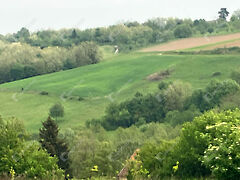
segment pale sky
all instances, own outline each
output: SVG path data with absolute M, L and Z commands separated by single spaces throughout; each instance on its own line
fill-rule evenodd
M 124 21 L 135 21 L 143 22 L 148 19 L 156 17 L 167 17 L 190 18 L 194 19 L 199 18 L 204 18 L 208 20 L 216 19 L 218 10 L 223 7 L 226 7 L 230 13 L 240 8 L 240 0 L 0 0 L 0 34 L 4 34 L 16 32 L 22 27 L 26 27 L 31 31 L 46 29 L 76 28 L 85 29 L 91 27 L 100 27 L 115 24 Z

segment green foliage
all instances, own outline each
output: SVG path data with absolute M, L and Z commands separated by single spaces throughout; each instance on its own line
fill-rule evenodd
M 235 80 L 239 85 L 240 83 L 240 69 L 238 68 L 239 69 L 235 69 L 231 74 L 231 79 Z
M 240 134 L 239 127 L 240 121 L 239 117 L 240 113 L 238 110 L 234 112 L 229 112 L 221 115 L 217 118 L 222 118 L 231 120 L 230 121 L 218 123 L 206 127 L 207 132 L 202 135 L 208 137 L 209 143 L 208 148 L 204 151 L 204 155 L 202 159 L 203 164 L 210 169 L 215 176 L 220 179 L 238 179 L 240 175 L 240 151 L 239 147 L 240 143 Z M 229 119 L 235 118 L 232 120 Z
M 213 108 L 220 105 L 221 98 L 222 98 L 227 95 L 236 93 L 239 89 L 239 85 L 235 82 L 237 81 L 229 80 L 228 80 L 220 82 L 221 81 L 211 81 L 209 85 L 207 86 L 205 90 L 198 90 L 194 92 L 191 98 L 191 103 L 195 105 L 201 112 L 212 109 Z
M 28 178 L 51 179 L 57 178 L 59 179 L 63 179 L 63 171 L 57 167 L 57 157 L 50 157 L 48 153 L 40 147 L 38 143 L 34 142 L 26 142 L 25 140 L 26 134 L 24 130 L 23 126 L 18 120 L 13 119 L 5 122 L 2 121 L 0 125 L 0 145 L 1 143 L 0 150 L 0 175 L 4 174 L 8 174 L 10 172 L 12 177 L 15 176 L 22 176 Z
M 137 149 L 147 142 L 157 143 L 163 140 L 167 141 L 177 137 L 179 133 L 180 128 L 178 127 L 174 128 L 168 125 L 156 123 L 150 123 L 138 127 L 134 126 L 124 129 L 119 127 L 116 131 L 108 132 L 103 129 L 104 128 L 98 126 L 98 129 L 91 127 L 90 129 L 82 128 L 74 130 L 74 136 L 69 136 L 69 141 L 71 145 L 70 158 L 71 156 L 73 173 L 74 177 L 82 179 L 82 178 L 86 179 L 90 177 L 94 178 L 100 176 L 109 176 L 116 177 L 117 173 L 123 168 L 126 162 Z M 92 171 L 92 169 L 97 169 L 93 166 L 97 166 L 98 171 Z
M 143 47 L 157 43 L 161 43 L 178 38 L 185 38 L 193 35 L 197 36 L 211 33 L 220 34 L 228 32 L 235 32 L 239 30 L 240 24 L 238 11 L 234 12 L 230 22 L 226 22 L 226 18 L 229 14 L 225 8 L 223 8 L 219 11 L 220 19 L 209 21 L 202 19 L 197 19 L 193 21 L 190 19 L 166 18 L 156 18 L 150 19 L 143 23 L 133 22 L 127 22 L 102 28 L 96 28 L 83 30 L 77 29 L 65 29 L 56 31 L 52 30 L 44 30 L 32 33 L 29 33 L 28 29 L 23 28 L 15 34 L 10 34 L 0 37 L 0 39 L 10 42 L 22 42 L 30 44 L 32 46 L 37 46 L 43 48 L 54 46 L 68 48 L 82 43 L 88 41 L 88 42 L 92 41 L 101 45 L 109 45 L 113 46 L 118 45 L 120 52 L 126 52 Z
M 96 44 L 92 42 L 84 42 L 80 44 L 67 49 L 68 48 L 53 47 L 43 48 L 33 47 L 29 45 L 20 43 L 11 43 L 13 44 L 5 43 L 0 49 L 4 47 L 4 51 L 1 52 L 0 61 L 1 65 L 0 70 L 0 83 L 8 82 L 30 77 L 43 74 L 55 72 L 62 70 L 70 69 L 90 64 L 95 64 L 99 62 L 101 58 L 101 54 Z
M 233 94 L 230 94 L 226 96 L 221 99 L 220 109 L 223 110 L 231 110 L 229 109 L 234 110 L 236 108 L 240 108 L 240 91 L 237 92 Z
M 57 119 L 59 117 L 63 117 L 64 115 L 64 108 L 61 103 L 57 103 L 51 107 L 49 111 L 50 116 Z
M 130 170 L 128 175 L 127 178 L 127 179 L 132 180 L 136 179 L 143 180 L 151 179 L 149 174 L 149 171 L 148 170 L 143 168 L 143 163 L 142 161 L 134 160 L 130 160 L 129 162 L 129 166 Z
M 196 56 L 180 55 L 165 55 L 159 56 L 158 53 L 129 53 L 131 54 L 118 55 L 106 61 L 93 65 L 86 66 L 70 70 L 26 79 L 12 83 L 0 84 L 0 97 L 2 102 L 1 110 L 4 115 L 10 116 L 14 115 L 22 119 L 29 131 L 37 132 L 41 125 L 41 120 L 48 116 L 49 108 L 54 104 L 59 101 L 59 97 L 65 92 L 66 100 L 63 104 L 65 108 L 69 107 L 64 116 L 65 121 L 60 124 L 61 128 L 72 127 L 78 125 L 83 125 L 88 120 L 93 118 L 98 119 L 104 115 L 105 108 L 109 105 L 110 99 L 110 94 L 116 104 L 127 99 L 131 99 L 137 91 L 145 95 L 152 92 L 156 92 L 159 81 L 153 82 L 146 81 L 145 78 L 151 74 L 174 67 L 174 71 L 166 81 L 173 81 L 180 79 L 191 84 L 193 91 L 200 88 L 204 89 L 212 79 L 216 79 L 223 80 L 229 78 L 234 67 L 239 67 L 239 55 L 216 55 L 212 56 L 200 55 Z M 75 98 L 72 100 L 66 97 L 76 97 L 80 95 L 86 100 L 80 102 Z M 212 77 L 213 72 L 222 72 L 222 76 Z M 43 91 L 49 92 L 49 96 L 42 96 L 38 94 Z M 15 93 L 19 102 L 8 100 L 12 99 Z M 24 93 L 19 92 L 24 87 Z M 86 111 L 86 107 L 91 107 Z M 81 120 L 78 119 L 81 114 Z
M 22 42 L 25 42 L 23 41 L 28 42 L 30 37 L 30 33 L 28 29 L 23 27 L 24 28 L 20 28 L 22 29 L 20 30 L 14 35 L 16 39 L 17 39 Z
M 240 10 L 239 9 L 237 10 L 232 13 L 232 16 L 234 16 L 238 19 L 236 20 L 240 20 Z
M 56 178 L 62 179 L 64 178 L 62 170 L 58 168 L 57 162 L 57 158 L 55 157 L 50 157 L 48 153 L 44 150 L 39 150 L 40 148 L 38 144 L 36 143 L 31 144 L 33 145 L 28 145 L 26 149 L 23 148 L 24 154 L 24 156 L 21 155 L 17 157 L 17 156 L 14 158 L 24 158 L 23 162 L 21 162 L 23 160 L 18 160 L 22 163 L 24 168 L 22 169 L 21 170 L 23 174 L 30 178 L 34 178 L 37 177 L 45 179 L 49 179 Z M 19 172 L 18 170 L 22 167 L 17 163 L 14 170 L 17 172 Z M 25 170 L 25 171 L 22 170 L 26 169 Z
M 165 122 L 169 123 L 173 126 L 179 125 L 180 124 L 184 124 L 186 122 L 191 122 L 194 118 L 195 117 L 200 116 L 198 115 L 202 115 L 201 114 L 197 108 L 193 106 L 191 107 L 187 110 L 183 111 L 173 110 L 175 111 L 169 111 L 166 115 Z
M 168 86 L 172 83 L 164 82 L 166 81 L 161 81 L 158 86 L 159 90 L 164 90 L 168 88 Z
M 164 107 L 166 112 L 176 110 L 183 110 L 185 101 L 191 96 L 192 92 L 191 93 L 191 88 L 190 84 L 180 82 L 176 81 L 178 82 L 174 82 L 168 86 L 168 87 L 164 92 L 165 102 Z
M 172 174 L 172 168 L 174 164 L 175 163 L 173 158 L 172 157 L 173 150 L 175 143 L 176 142 L 164 142 L 164 141 L 158 144 L 152 144 L 146 143 L 140 150 L 138 159 L 142 162 L 142 168 L 146 169 L 149 173 L 147 174 L 151 177 L 155 179 L 161 179 L 166 177 L 170 177 Z
M 72 143 L 73 147 L 71 148 L 70 155 L 72 162 L 71 168 L 73 169 L 73 173 L 74 177 L 88 179 L 86 178 L 93 177 L 113 175 L 116 172 L 113 169 L 113 163 L 111 159 L 110 160 L 112 149 L 112 143 L 102 135 L 106 133 L 103 131 L 98 132 L 100 133 L 95 133 L 89 130 L 80 130 L 78 135 L 71 139 L 73 141 Z M 96 166 L 98 168 L 93 168 Z M 97 169 L 97 171 L 95 170 L 93 169 Z
M 239 140 L 240 110 L 236 108 L 235 110 L 218 112 L 214 111 L 207 112 L 200 116 L 195 118 L 193 122 L 188 122 L 184 124 L 179 138 L 172 142 L 171 143 L 162 141 L 158 142 L 158 144 L 148 143 L 142 146 L 137 160 L 141 162 L 141 166 L 131 166 L 133 172 L 140 171 L 139 167 L 148 171 L 147 175 L 150 175 L 152 179 L 157 179 L 168 178 L 172 176 L 181 178 L 204 177 L 212 176 L 219 179 L 238 179 L 240 175 L 239 166 L 239 147 L 240 142 Z
M 213 108 L 217 106 L 220 106 L 222 98 L 228 95 L 231 95 L 235 93 L 239 90 L 239 85 L 235 81 L 231 80 L 225 81 L 213 81 L 207 86 L 205 90 L 196 90 L 192 95 L 191 89 L 189 84 L 178 82 L 173 82 L 166 88 L 167 85 L 163 83 L 160 84 L 160 89 L 162 89 L 159 93 L 155 94 L 149 94 L 144 96 L 139 93 L 136 94 L 135 97 L 130 100 L 125 101 L 119 104 L 110 104 L 106 110 L 106 114 L 102 119 L 102 124 L 105 129 L 110 130 L 114 130 L 119 127 L 129 127 L 133 125 L 140 125 L 151 122 L 167 122 L 174 126 L 188 122 L 192 121 L 194 117 L 200 115 L 200 113 Z M 93 125 L 96 122 L 92 122 Z
M 186 123 L 183 127 L 179 142 L 175 149 L 177 159 L 180 163 L 179 168 L 177 174 L 181 176 L 204 176 L 210 173 L 211 170 L 214 175 L 218 175 L 226 179 L 231 176 L 235 178 L 237 173 L 237 176 L 239 176 L 239 170 L 238 173 L 233 169 L 236 169 L 236 165 L 234 162 L 239 163 L 238 157 L 234 153 L 238 152 L 232 149 L 232 147 L 235 147 L 237 140 L 235 135 L 237 135 L 234 127 L 239 126 L 239 117 L 240 113 L 239 109 L 234 111 L 227 111 L 219 113 L 212 112 L 208 112 L 201 116 L 194 119 L 193 123 Z M 234 159 L 232 164 L 227 163 L 231 158 L 229 160 L 230 155 Z M 216 157 L 221 156 L 221 163 Z M 217 171 L 217 167 L 222 168 Z M 216 148 L 220 146 L 220 149 Z M 229 154 L 226 156 L 223 154 Z M 230 168 L 227 170 L 224 168 Z M 230 150 L 228 148 L 231 146 Z
M 136 96 L 132 99 L 121 103 L 119 105 L 117 104 L 111 104 L 106 110 L 106 114 L 103 118 L 103 127 L 109 130 L 113 130 L 117 128 L 118 127 L 129 127 L 134 124 L 138 124 L 138 125 L 151 122 L 163 122 L 164 114 L 164 108 L 163 103 L 160 102 L 160 99 L 164 99 L 164 98 L 163 94 L 157 95 L 159 96 L 150 94 L 149 95 L 143 96 Z
M 24 77 L 24 67 L 22 65 L 18 64 L 14 65 L 11 69 L 9 73 L 10 73 L 10 76 L 13 81 L 21 79 Z
M 182 24 L 182 25 L 177 26 L 175 30 L 174 29 L 174 34 L 176 38 L 184 38 L 191 37 L 192 35 L 192 30 L 190 26 L 186 24 Z
M 204 20 L 206 19 L 198 19 L 200 20 L 195 20 L 193 24 L 196 30 L 200 32 L 202 34 L 204 34 L 208 32 L 211 33 L 214 31 L 214 28 L 210 26 L 210 23 L 206 21 Z
M 71 176 L 70 161 L 68 155 L 69 157 L 69 151 L 68 146 L 64 140 L 58 137 L 59 130 L 58 126 L 55 121 L 48 117 L 48 118 L 44 123 L 43 121 L 43 126 L 40 130 L 39 134 L 40 138 L 40 142 L 43 148 L 47 150 L 47 151 L 52 157 L 56 156 L 58 159 L 58 164 L 61 169 L 65 170 L 65 176 L 66 178 L 69 174 L 71 178 Z

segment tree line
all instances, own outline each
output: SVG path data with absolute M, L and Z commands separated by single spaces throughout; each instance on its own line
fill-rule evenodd
M 232 95 L 239 91 L 240 88 L 238 83 L 233 80 L 219 81 L 215 80 L 210 82 L 206 88 L 193 91 L 192 90 L 189 84 L 180 82 L 166 83 L 168 82 L 161 82 L 159 85 L 159 92 L 152 94 L 144 95 L 140 93 L 136 93 L 133 98 L 120 103 L 113 103 L 108 106 L 103 117 L 98 119 L 87 121 L 87 126 L 94 126 L 98 124 L 102 126 L 107 130 L 114 130 L 120 127 L 127 128 L 133 125 L 140 126 L 144 124 L 153 122 L 164 123 L 168 123 L 175 126 L 188 122 L 192 121 L 195 117 L 200 115 L 204 112 L 220 106 L 222 103 L 222 99 L 228 95 Z M 234 78 L 239 76 L 234 74 Z
M 199 19 L 193 20 L 189 19 L 169 18 L 157 18 L 151 19 L 143 23 L 133 22 L 124 22 L 121 24 L 114 25 L 107 27 L 96 28 L 83 30 L 77 29 L 48 30 L 44 30 L 36 32 L 30 33 L 28 29 L 24 27 L 16 33 L 0 36 L 0 39 L 10 42 L 23 42 L 31 45 L 32 46 L 37 46 L 43 48 L 51 46 L 70 47 L 88 41 L 92 41 L 100 45 L 118 45 L 121 51 L 127 51 L 153 44 L 160 43 L 179 38 L 185 38 L 193 36 L 212 35 L 224 33 L 238 32 L 240 27 L 240 11 L 238 10 L 232 13 L 230 21 L 225 20 L 229 14 L 224 8 L 219 11 L 219 17 L 217 20 L 207 21 L 204 19 Z
M 113 136 L 109 137 L 108 132 L 99 126 L 87 128 L 83 127 L 78 127 L 64 131 L 60 131 L 57 122 L 50 117 L 42 123 L 38 136 L 33 138 L 26 132 L 22 122 L 16 119 L 4 119 L 0 118 L 0 143 L 1 141 L 0 153 L 1 157 L 0 162 L 0 178 L 33 179 L 69 179 L 73 178 L 84 179 L 102 177 L 107 179 L 111 179 L 117 175 L 118 171 L 122 169 L 125 162 L 138 147 L 149 141 L 156 142 L 163 140 L 169 140 L 175 138 L 179 135 L 179 127 L 174 128 L 168 125 L 152 123 L 141 127 L 133 127 L 126 129 L 120 129 L 116 130 Z
M 27 44 L 17 43 L 4 43 L 0 41 L 0 83 L 8 82 L 35 76 L 74 68 L 90 64 L 95 64 L 99 62 L 101 58 L 101 53 L 98 48 L 96 44 L 92 42 L 84 42 L 78 45 L 67 48 L 61 47 L 52 47 L 44 48 L 34 47 Z

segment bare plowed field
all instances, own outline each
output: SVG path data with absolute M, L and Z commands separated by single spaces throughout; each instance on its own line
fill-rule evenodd
M 240 47 L 240 40 L 237 40 L 237 41 L 225 43 L 223 44 L 216 45 L 209 47 L 204 48 L 203 50 L 210 50 L 218 48 L 225 48 L 236 47 Z
M 170 51 L 187 49 L 201 46 L 213 44 L 231 40 L 240 39 L 240 33 L 236 33 L 236 34 L 225 35 L 217 36 L 208 36 L 196 38 L 190 38 L 182 39 L 159 45 L 143 49 L 141 52 L 145 52 L 164 51 Z M 236 43 L 236 45 L 240 45 L 240 41 L 236 41 L 236 42 L 230 43 L 225 43 L 232 47 Z M 221 44 L 220 47 L 224 47 L 224 44 Z M 233 45 L 231 45 L 232 43 Z

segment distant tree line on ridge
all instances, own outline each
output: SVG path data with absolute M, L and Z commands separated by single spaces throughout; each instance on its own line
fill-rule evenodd
M 234 32 L 238 32 L 240 27 L 240 10 L 235 11 L 228 22 L 226 19 L 229 14 L 224 8 L 219 11 L 219 17 L 217 20 L 207 21 L 204 19 L 199 19 L 193 20 L 189 19 L 169 18 L 157 18 L 151 19 L 143 23 L 133 22 L 127 22 L 107 27 L 103 27 L 83 30 L 77 29 L 48 30 L 44 30 L 36 32 L 30 33 L 27 28 L 23 28 L 16 33 L 3 36 L 0 36 L 0 39 L 9 42 L 23 42 L 31 45 L 32 46 L 37 46 L 44 48 L 51 46 L 68 47 L 74 46 L 87 41 L 92 41 L 100 45 L 118 45 L 121 51 L 127 51 L 153 44 L 160 43 L 179 38 L 185 38 L 193 36 L 211 35 L 229 33 Z

